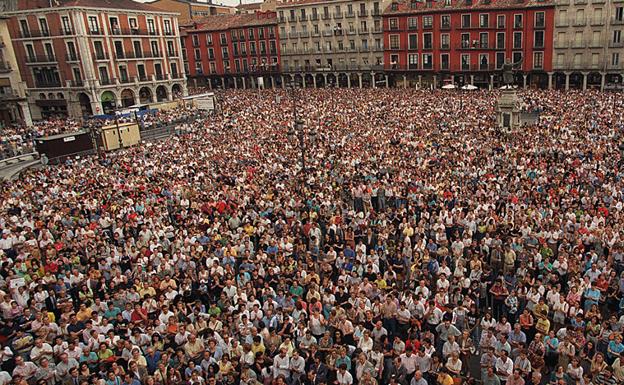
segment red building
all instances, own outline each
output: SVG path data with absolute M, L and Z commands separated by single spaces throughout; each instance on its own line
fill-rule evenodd
M 165 11 L 130 0 L 31 0 L 17 2 L 17 10 L 5 13 L 8 18 L 8 27 L 21 75 L 26 87 L 31 112 L 34 120 L 55 116 L 79 117 L 112 113 L 115 109 L 132 105 L 174 100 L 175 95 L 186 94 L 186 79 L 183 72 L 177 14 Z
M 534 85 L 545 88 L 552 82 L 552 76 L 547 74 L 552 68 L 553 49 L 554 5 L 550 0 L 447 0 L 439 1 L 395 0 L 386 9 L 383 16 L 384 36 L 384 67 L 398 87 L 409 83 L 431 84 L 439 86 L 445 83 L 472 84 L 483 87 L 497 87 L 500 83 L 500 67 L 507 59 L 517 64 L 516 82 L 520 85 Z
M 201 21 L 183 27 L 182 37 L 185 68 L 192 86 L 207 86 L 211 88 L 226 88 L 274 87 L 280 83 L 279 69 L 280 57 L 276 12 L 263 12 L 258 11 L 250 14 L 235 14 L 210 16 Z

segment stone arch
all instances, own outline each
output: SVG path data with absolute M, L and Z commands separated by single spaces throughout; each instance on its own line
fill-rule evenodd
M 139 90 L 139 95 L 141 105 L 142 104 L 152 103 L 153 101 L 153 93 L 150 87 L 143 87 Z
M 156 100 L 159 102 L 167 101 L 168 99 L 168 94 L 166 86 L 160 85 L 156 88 Z
M 325 76 L 322 75 L 324 74 L 316 74 L 316 83 L 318 88 L 323 87 L 326 85 L 325 82 Z
M 86 93 L 82 92 L 78 94 L 78 98 L 82 113 L 82 116 L 89 116 L 93 115 L 93 114 L 90 97 L 89 97 Z
M 104 115 L 105 114 L 113 114 L 116 108 L 117 97 L 116 97 L 115 93 L 109 90 L 104 92 L 100 95 L 100 99 Z
M 61 100 L 65 99 L 65 97 L 63 93 L 62 92 L 58 92 L 60 93 L 57 93 L 57 99 L 61 99 Z
M 133 90 L 131 89 L 123 89 L 120 95 L 121 103 L 123 107 L 127 107 L 131 106 L 135 104 L 135 94 Z
M 173 84 L 171 91 L 172 94 L 174 98 L 183 96 L 183 93 L 182 86 L 178 84 Z
M 327 86 L 336 87 L 340 86 L 338 85 L 336 76 L 332 73 L 331 73 L 327 75 Z

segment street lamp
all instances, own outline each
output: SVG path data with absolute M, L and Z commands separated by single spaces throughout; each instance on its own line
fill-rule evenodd
M 123 108 L 121 103 L 117 103 L 117 108 L 115 112 L 115 119 L 116 127 L 118 138 L 119 150 L 123 149 L 123 142 L 121 134 L 121 132 L 119 124 L 119 116 L 121 113 L 121 109 Z
M 297 142 L 298 148 L 300 152 L 301 170 L 303 179 L 303 185 L 308 188 L 308 182 L 306 162 L 306 133 L 310 142 L 314 141 L 316 137 L 316 132 L 312 131 L 306 132 L 304 128 L 304 122 L 299 118 L 298 113 L 299 113 L 297 104 L 298 100 L 297 85 L 294 79 L 288 88 L 289 89 L 293 107 L 293 124 L 287 133 L 288 137 L 291 142 Z

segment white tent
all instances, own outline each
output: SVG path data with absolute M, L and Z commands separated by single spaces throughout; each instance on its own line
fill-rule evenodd
M 467 84 L 462 87 L 463 90 L 475 90 L 479 88 L 471 84 Z
M 448 84 L 441 87 L 443 89 L 454 89 L 457 87 L 453 84 Z

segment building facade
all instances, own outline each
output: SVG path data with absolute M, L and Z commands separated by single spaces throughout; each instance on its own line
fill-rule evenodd
M 382 12 L 389 2 L 380 0 L 363 0 L 359 1 L 343 0 L 285 0 L 277 3 L 276 9 L 278 13 L 282 58 L 282 65 L 287 81 L 293 79 L 307 87 L 330 85 L 337 86 L 358 86 L 362 83 L 373 86 L 384 78 L 383 71 L 384 41 Z
M 24 124 L 28 126 L 32 125 L 31 115 L 28 103 L 26 97 L 26 89 L 20 75 L 17 59 L 11 43 L 11 37 L 9 31 L 7 18 L 1 16 L 0 21 L 0 125 L 5 126 L 13 124 Z
M 186 94 L 186 79 L 183 69 L 177 14 L 165 12 L 130 0 L 59 0 L 51 3 L 47 0 L 33 0 L 19 4 L 18 10 L 7 13 L 10 33 L 22 78 L 26 85 L 27 98 L 34 120 L 54 116 L 79 117 L 112 113 L 118 108 L 132 105 L 171 100 L 175 94 Z
M 593 88 L 602 89 L 621 86 L 624 72 L 624 0 L 555 0 L 556 4 L 553 69 L 555 76 L 555 87 L 562 89 L 574 88 L 579 89 Z
M 271 11 L 264 12 L 258 11 L 254 13 L 210 16 L 199 22 L 183 27 L 183 55 L 190 84 L 195 87 L 222 88 L 276 87 L 281 85 L 280 68 L 280 42 L 277 27 L 276 13 Z
M 391 82 L 400 84 L 415 83 L 437 87 L 444 83 L 471 84 L 482 87 L 499 87 L 501 67 L 506 62 L 515 63 L 516 83 L 524 86 L 533 85 L 545 88 L 552 83 L 552 49 L 554 21 L 554 5 L 548 1 L 502 0 L 448 0 L 441 2 L 407 0 L 392 2 L 384 14 L 384 36 L 386 47 L 384 60 L 385 68 L 391 75 Z
M 208 16 L 223 14 L 230 14 L 236 12 L 236 8 L 226 5 L 216 4 L 211 1 L 183 0 L 154 0 L 145 3 L 154 7 L 165 11 L 178 13 L 178 19 L 180 24 L 184 24 L 189 23 L 195 20 L 200 20 Z

